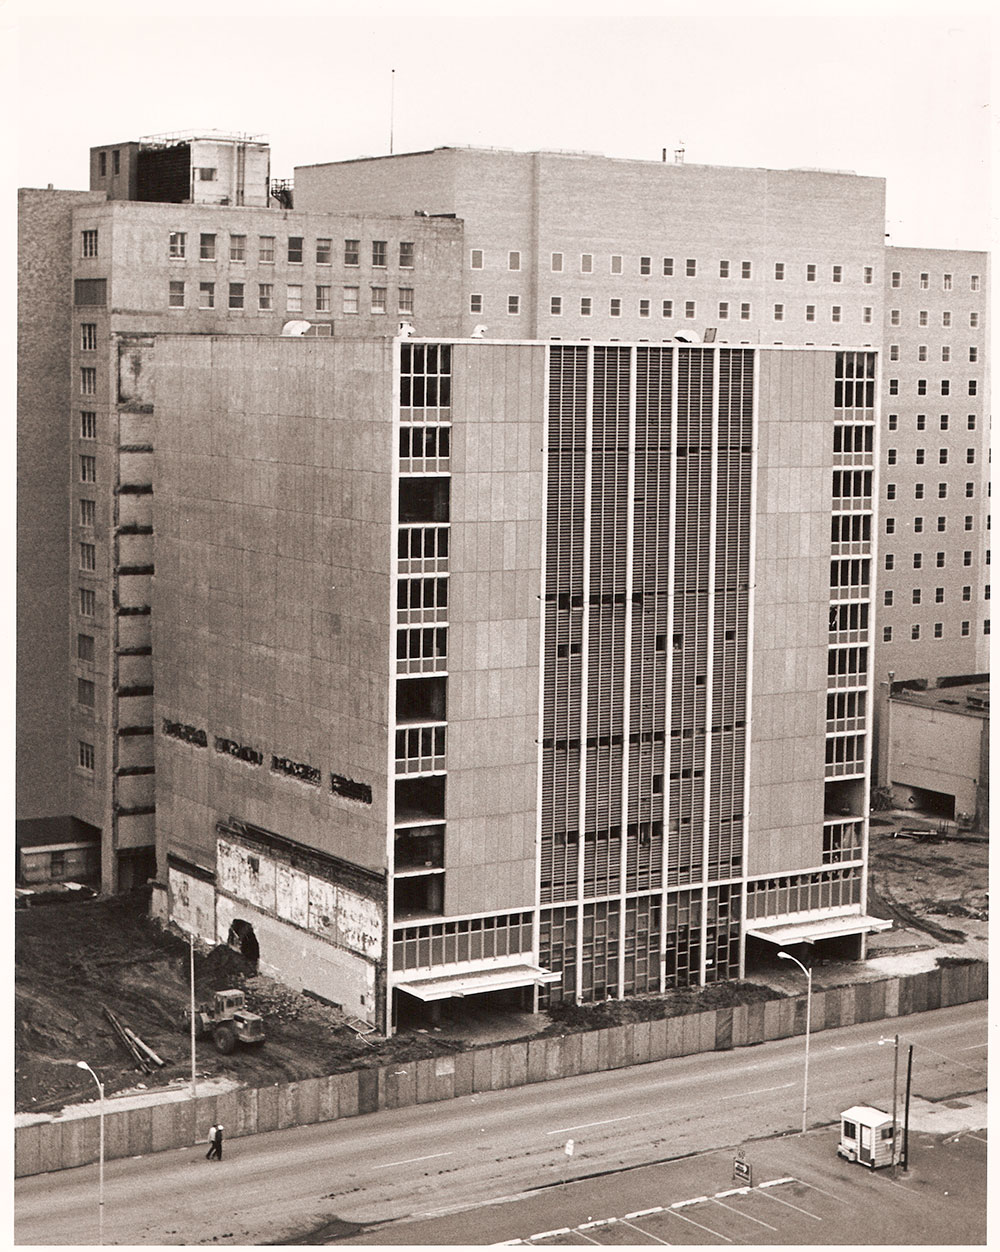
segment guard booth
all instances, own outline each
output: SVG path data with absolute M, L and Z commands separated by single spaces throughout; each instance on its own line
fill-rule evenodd
M 837 1154 L 851 1161 L 856 1161 L 873 1169 L 893 1164 L 894 1129 L 892 1116 L 871 1106 L 854 1106 L 841 1113 L 841 1136 Z

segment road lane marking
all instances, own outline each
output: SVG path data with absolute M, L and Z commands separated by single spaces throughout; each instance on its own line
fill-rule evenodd
M 797 1084 L 793 1084 L 792 1081 L 778 1086 L 755 1090 L 750 1092 L 736 1093 L 722 1096 L 721 1099 L 745 1098 L 750 1096 L 782 1090 Z
M 769 1198 L 777 1202 L 792 1208 L 801 1213 L 808 1216 L 817 1221 L 822 1221 L 823 1218 L 811 1212 L 768 1192 L 762 1193 Z
M 744 1213 L 734 1206 L 725 1204 L 717 1198 L 713 1198 L 713 1202 L 726 1209 L 735 1213 L 739 1216 L 763 1226 L 773 1231 L 777 1231 L 777 1228 L 769 1224 L 746 1213 Z
M 984 1043 L 972 1045 L 965 1046 L 958 1049 L 959 1051 L 972 1050 L 988 1047 L 988 1042 L 984 1042 Z
M 389 1168 L 405 1164 L 419 1162 L 455 1154 L 449 1151 L 413 1158 L 409 1158 L 405 1160 L 377 1165 L 372 1167 L 375 1169 Z
M 724 1240 L 728 1243 L 733 1243 L 734 1241 L 728 1237 L 694 1220 L 679 1212 L 672 1206 L 665 1211 L 682 1220 L 689 1222 L 717 1238 Z
M 548 1131 L 544 1133 L 550 1135 L 567 1133 L 571 1131 L 618 1122 L 624 1120 L 632 1119 L 640 1115 L 638 1113 L 615 1118 L 558 1129 Z
M 646 1238 L 667 1246 L 673 1246 L 667 1241 L 659 1238 L 650 1232 L 643 1229 L 622 1218 L 620 1223 L 631 1227 Z

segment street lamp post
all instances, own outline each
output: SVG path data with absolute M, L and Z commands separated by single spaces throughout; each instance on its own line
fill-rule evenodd
M 105 1107 L 104 1103 L 105 1093 L 104 1085 L 87 1062 L 81 1060 L 76 1063 L 79 1068 L 87 1070 L 95 1080 L 98 1088 L 100 1101 L 99 1122 L 99 1245 L 103 1246 L 104 1242 L 104 1121 Z
M 801 961 L 785 951 L 779 951 L 778 958 L 792 961 L 803 971 L 807 979 L 807 993 L 804 1077 L 802 1115 L 802 1132 L 805 1133 L 807 1126 L 810 1030 L 811 1020 L 811 992 L 812 972 Z

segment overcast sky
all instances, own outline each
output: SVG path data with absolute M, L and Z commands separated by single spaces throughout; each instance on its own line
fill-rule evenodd
M 587 15 L 586 5 L 509 5 L 502 16 L 465 17 L 474 6 L 382 5 L 293 5 L 174 0 L 170 16 L 144 16 L 160 6 L 99 0 L 57 11 L 45 0 L 22 6 L 0 0 L 0 23 L 14 23 L 18 37 L 18 185 L 85 188 L 89 146 L 166 132 L 213 129 L 266 135 L 272 146 L 272 175 L 291 178 L 294 166 L 389 152 L 391 84 L 394 80 L 393 143 L 396 153 L 446 145 L 589 150 L 612 156 L 657 160 L 683 143 L 687 162 L 748 166 L 837 168 L 886 177 L 889 241 L 904 246 L 989 247 L 990 36 L 984 16 L 925 11 L 917 4 L 868 3 L 869 18 L 844 3 L 818 17 L 762 16 L 749 2 L 728 11 L 704 2 L 697 17 L 673 15 L 667 3 L 642 16 Z M 483 2 L 474 11 L 499 14 L 500 8 Z

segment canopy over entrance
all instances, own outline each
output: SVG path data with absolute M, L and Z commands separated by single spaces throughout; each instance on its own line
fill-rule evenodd
M 560 975 L 529 964 L 515 964 L 472 971 L 421 978 L 411 978 L 395 983 L 396 989 L 406 992 L 424 1001 L 433 1001 L 531 985 L 538 985 L 558 981 Z
M 848 914 L 823 917 L 800 921 L 764 924 L 748 927 L 746 934 L 782 947 L 808 942 L 814 942 L 848 935 L 878 932 L 891 928 L 893 921 L 864 914 Z

